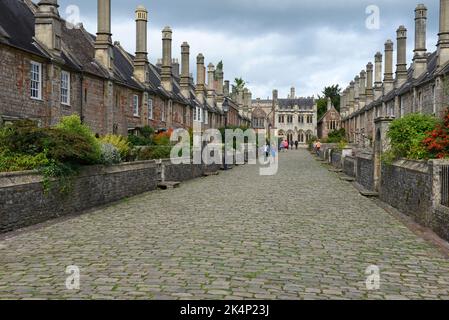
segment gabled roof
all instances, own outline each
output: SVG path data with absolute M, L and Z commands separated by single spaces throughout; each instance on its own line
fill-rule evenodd
M 292 108 L 297 105 L 302 110 L 312 110 L 315 103 L 315 99 L 308 97 L 310 98 L 306 98 L 286 99 L 278 99 L 278 102 L 280 109 L 287 109 Z

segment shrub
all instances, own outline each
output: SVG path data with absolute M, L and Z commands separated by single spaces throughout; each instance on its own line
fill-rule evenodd
M 120 153 L 117 147 L 116 147 L 112 144 L 106 143 L 102 143 L 101 146 L 101 162 L 106 165 L 110 165 L 117 164 L 121 162 L 121 158 Z
M 444 119 L 442 123 L 437 124 L 433 130 L 429 131 L 423 141 L 423 146 L 424 144 L 425 149 L 432 158 L 438 158 L 440 159 L 449 157 L 449 110 L 447 110 Z
M 153 138 L 154 133 L 154 129 L 148 126 L 144 126 L 146 127 L 139 128 L 138 131 L 138 135 L 134 135 L 130 134 L 128 137 L 128 142 L 133 146 L 144 146 L 151 145 L 153 142 L 152 138 Z
M 414 113 L 404 116 L 403 118 L 394 120 L 391 124 L 387 135 L 390 139 L 392 156 L 397 159 L 399 158 L 418 159 L 425 159 L 430 157 L 430 154 L 423 143 L 427 133 L 433 130 L 439 121 L 435 117 L 428 115 Z
M 130 144 L 127 139 L 121 136 L 115 135 L 108 135 L 99 140 L 103 143 L 110 144 L 117 148 L 120 154 L 121 159 L 127 159 L 130 155 L 131 149 Z
M 169 146 L 170 144 L 170 138 L 173 132 L 173 130 L 172 129 L 168 130 L 168 131 L 157 134 L 153 139 L 154 144 L 160 146 Z
M 93 133 L 88 126 L 82 124 L 79 115 L 70 115 L 72 116 L 63 117 L 60 122 L 56 127 L 57 128 L 65 131 L 69 133 L 76 134 L 80 136 L 84 137 L 88 144 L 92 145 L 93 153 L 93 161 L 100 159 L 101 153 L 101 149 L 100 144 Z
M 338 143 L 345 140 L 346 136 L 346 132 L 344 128 L 341 128 L 343 129 L 333 131 L 329 133 L 328 137 L 326 140 L 327 143 Z
M 47 157 L 44 153 L 40 153 L 36 155 L 30 155 L 18 154 L 10 153 L 6 151 L 0 151 L 0 172 L 10 172 L 19 171 L 32 170 L 44 167 L 48 165 L 49 161 Z
M 140 161 L 149 160 L 162 159 L 166 159 L 170 158 L 171 154 L 171 146 L 150 146 L 146 147 L 143 147 L 138 149 L 137 154 L 137 159 Z

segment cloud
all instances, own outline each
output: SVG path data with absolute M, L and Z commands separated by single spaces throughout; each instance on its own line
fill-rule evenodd
M 267 98 L 275 87 L 282 96 L 287 96 L 290 86 L 296 86 L 298 95 L 309 96 L 319 94 L 325 85 L 338 83 L 343 87 L 371 61 L 377 51 L 383 51 L 383 43 L 390 38 L 395 42 L 397 26 L 403 24 L 409 29 L 408 60 L 410 64 L 413 55 L 414 23 L 414 9 L 418 2 L 407 0 L 300 0 L 188 0 L 154 0 L 145 3 L 149 12 L 149 55 L 153 64 L 161 55 L 161 30 L 166 25 L 173 27 L 173 57 L 180 57 L 180 44 L 187 40 L 191 46 L 191 63 L 194 73 L 196 64 L 195 57 L 200 52 L 205 55 L 207 63 L 223 60 L 225 67 L 225 78 L 232 80 L 236 77 L 243 77 L 248 83 L 254 97 Z M 134 52 L 135 40 L 134 10 L 141 0 L 120 1 L 112 0 L 113 39 L 119 41 L 129 52 Z M 69 4 L 79 6 L 82 20 L 89 32 L 96 33 L 96 1 L 78 0 L 60 0 L 62 14 Z M 428 31 L 428 50 L 433 51 L 437 40 L 439 7 L 437 1 L 421 0 L 429 8 Z M 369 30 L 364 26 L 368 16 L 365 11 L 369 5 L 376 5 L 380 11 L 380 30 Z

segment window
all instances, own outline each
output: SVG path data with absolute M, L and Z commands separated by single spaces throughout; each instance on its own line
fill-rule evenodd
M 313 122 L 313 116 L 309 115 L 307 117 L 307 122 L 308 124 L 312 124 Z
M 161 121 L 164 122 L 166 121 L 166 102 L 164 102 L 161 109 Z
M 31 62 L 31 83 L 30 81 L 31 87 L 31 98 L 36 99 L 42 99 L 42 64 L 35 62 Z
M 67 71 L 62 71 L 61 74 L 61 93 L 60 91 L 61 97 L 61 103 L 65 105 L 70 105 L 70 73 L 66 72 Z
M 153 99 L 149 98 L 148 101 L 148 119 L 152 120 L 153 118 Z
M 284 115 L 280 115 L 279 118 L 279 123 L 285 123 L 285 116 Z
M 299 120 L 298 118 L 300 124 L 303 124 L 304 122 L 304 116 L 300 115 L 302 116 L 299 116 Z
M 136 117 L 140 116 L 139 115 L 139 99 L 138 95 L 134 95 L 133 98 L 133 115 Z
M 287 122 L 290 124 L 294 123 L 293 122 L 293 116 L 289 115 L 288 117 L 287 115 Z

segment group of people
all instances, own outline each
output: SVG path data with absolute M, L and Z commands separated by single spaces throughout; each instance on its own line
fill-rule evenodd
M 293 141 L 283 140 L 279 145 L 279 151 L 282 152 L 286 152 L 289 150 L 293 150 L 295 147 L 297 151 L 299 147 L 299 142 L 297 141 L 296 140 L 293 144 Z

